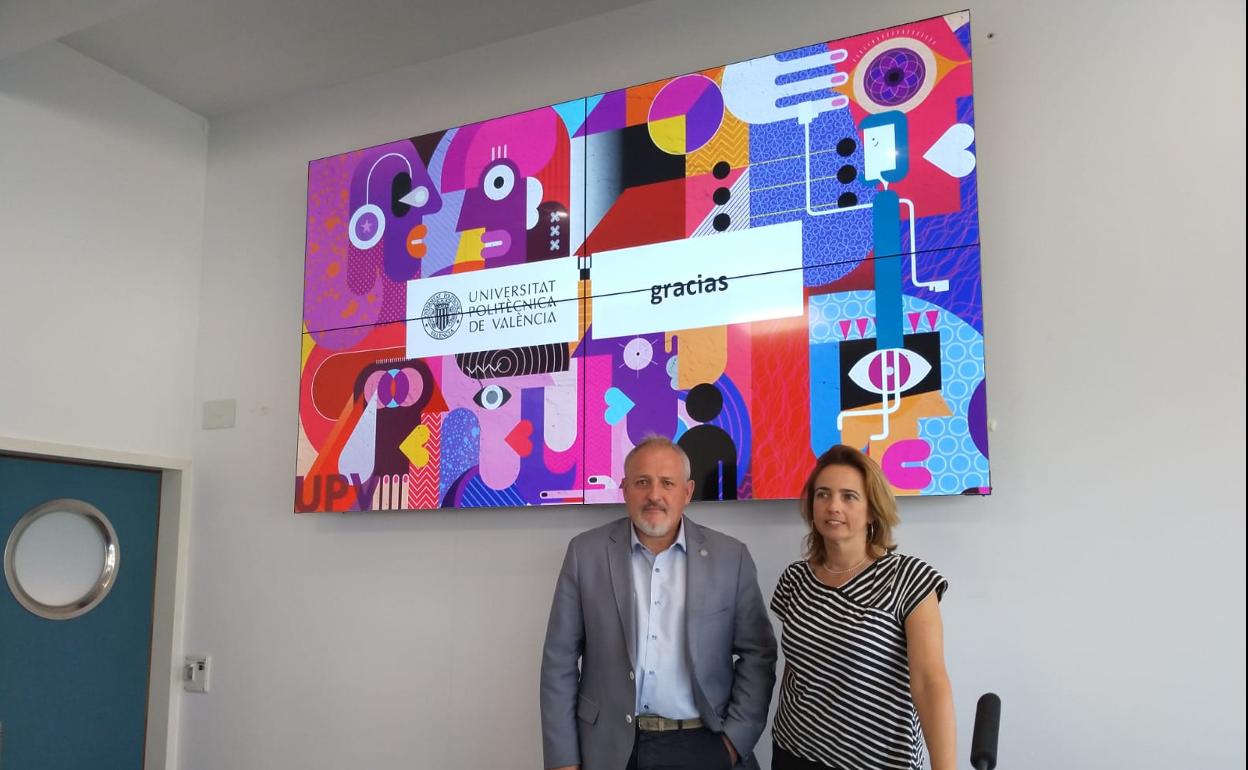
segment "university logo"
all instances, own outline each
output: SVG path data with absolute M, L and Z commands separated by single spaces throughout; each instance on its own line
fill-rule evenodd
M 455 334 L 462 321 L 461 303 L 456 295 L 448 291 L 439 291 L 429 297 L 423 308 L 422 317 L 422 324 L 425 331 L 431 338 L 438 340 L 444 340 Z

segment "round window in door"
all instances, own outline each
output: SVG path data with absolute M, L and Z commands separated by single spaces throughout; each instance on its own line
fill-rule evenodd
M 5 545 L 4 568 L 7 584 L 17 601 L 34 615 L 53 620 L 67 620 L 87 613 L 105 598 L 115 582 L 120 562 L 120 551 L 116 533 L 110 521 L 98 508 L 81 500 L 57 499 L 42 504 L 24 514 L 15 525 Z

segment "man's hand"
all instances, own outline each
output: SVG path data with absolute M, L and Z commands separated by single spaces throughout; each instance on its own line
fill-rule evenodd
M 735 767 L 740 759 L 739 755 L 731 741 L 726 734 L 721 733 L 721 737 L 729 753 L 731 760 L 731 766 Z

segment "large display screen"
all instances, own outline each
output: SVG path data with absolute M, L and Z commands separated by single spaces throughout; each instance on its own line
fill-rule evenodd
M 900 495 L 984 494 L 989 491 L 970 16 L 959 13 L 700 71 L 313 161 L 309 170 L 295 511 L 346 511 L 617 502 L 626 452 L 649 434 L 672 438 L 689 454 L 699 500 L 794 498 L 816 455 L 837 442 L 866 449 Z

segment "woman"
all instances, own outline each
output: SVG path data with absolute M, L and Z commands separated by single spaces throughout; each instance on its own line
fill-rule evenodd
M 944 663 L 942 626 L 938 603 L 948 585 L 944 578 L 922 560 L 896 553 L 891 531 L 899 523 L 894 495 L 875 461 L 854 448 L 837 445 L 819 457 L 804 486 L 800 503 L 802 517 L 810 529 L 805 541 L 805 559 L 789 566 L 780 578 L 770 606 L 783 625 L 782 648 L 786 660 L 778 709 L 773 725 L 773 770 L 917 770 L 923 766 L 924 742 L 934 770 L 956 770 L 956 736 L 951 687 Z

